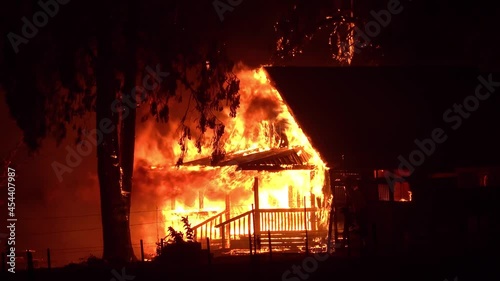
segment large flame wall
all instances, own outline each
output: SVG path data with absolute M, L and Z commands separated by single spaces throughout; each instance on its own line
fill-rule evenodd
M 240 68 L 237 72 L 240 83 L 241 104 L 238 110 L 236 118 L 229 117 L 229 112 L 222 112 L 218 119 L 223 121 L 226 128 L 224 137 L 225 149 L 227 153 L 246 151 L 253 153 L 285 145 L 289 147 L 302 147 L 311 157 L 309 164 L 317 166 L 317 170 L 288 170 L 279 172 L 237 171 L 235 166 L 218 168 L 212 167 L 174 167 L 181 151 L 177 143 L 179 138 L 178 129 L 180 117 L 188 110 L 191 118 L 188 122 L 196 123 L 196 112 L 189 108 L 188 102 L 172 101 L 170 122 L 166 124 L 157 124 L 153 122 L 141 124 L 136 144 L 136 168 L 134 182 L 136 189 L 143 193 L 149 193 L 161 211 L 159 236 L 164 237 L 168 227 L 172 226 L 177 230 L 182 230 L 180 218 L 187 215 L 193 226 L 225 209 L 229 197 L 232 216 L 248 211 L 254 202 L 253 193 L 253 182 L 255 177 L 259 177 L 259 200 L 260 208 L 280 208 L 303 207 L 301 203 L 305 195 L 307 208 L 311 206 L 311 192 L 319 202 L 324 202 L 323 190 L 325 181 L 325 164 L 293 117 L 291 112 L 276 89 L 272 87 L 263 69 L 253 70 Z M 201 153 L 192 144 L 188 144 L 185 162 L 211 155 L 210 142 L 206 141 Z M 149 239 L 156 237 L 156 229 L 149 225 Z M 208 132 L 205 140 L 210 140 L 211 136 Z

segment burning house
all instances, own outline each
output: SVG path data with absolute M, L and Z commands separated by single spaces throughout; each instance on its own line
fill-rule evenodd
M 455 133 L 448 129 L 449 141 L 440 145 L 420 163 L 413 158 L 422 147 L 417 144 L 423 142 L 435 128 L 448 128 L 449 124 L 443 115 L 457 96 L 465 97 L 476 89 L 478 73 L 471 69 L 437 68 L 313 68 L 271 67 L 255 71 L 245 70 L 239 72 L 241 104 L 236 117 L 221 119 L 226 126 L 223 142 L 224 158 L 214 160 L 209 135 L 200 154 L 193 145 L 185 151 L 171 144 L 177 140 L 178 129 L 173 121 L 163 132 L 151 130 L 151 134 L 140 134 L 135 166 L 143 169 L 135 174 L 140 188 L 154 194 L 160 213 L 156 241 L 167 234 L 169 226 L 182 231 L 181 217 L 188 217 L 195 232 L 195 239 L 205 246 L 208 237 L 212 249 L 235 253 L 268 248 L 270 243 L 273 250 L 298 251 L 320 249 L 370 253 L 379 255 L 406 252 L 421 253 L 440 246 L 446 254 L 460 241 L 469 241 L 473 245 L 478 234 L 487 235 L 491 228 L 475 227 L 484 220 L 493 225 L 498 222 L 493 218 L 483 219 L 482 214 L 497 205 L 472 203 L 470 198 L 488 198 L 492 203 L 498 196 L 498 189 L 484 188 L 455 188 L 465 186 L 489 187 L 497 184 L 497 170 L 478 168 L 497 161 L 498 139 L 488 127 L 489 121 L 475 122 L 474 126 L 465 126 Z M 475 115 L 481 120 L 490 120 L 491 111 L 486 108 Z M 401 178 L 390 188 L 385 172 Z M 185 156 L 181 167 L 175 167 L 177 157 L 184 152 Z M 447 200 L 433 200 L 439 198 L 458 198 L 457 204 Z M 475 207 L 466 213 L 459 208 L 466 205 Z M 183 102 L 181 116 L 189 107 L 188 102 Z M 452 213 L 461 215 L 452 220 L 446 216 Z M 156 240 L 150 232 L 149 241 Z M 450 222 L 446 226 L 437 220 Z M 442 173 L 447 169 L 456 173 Z M 477 167 L 464 170 L 460 167 Z M 328 167 L 325 162 L 336 165 Z
M 292 112 L 280 94 L 271 84 L 264 69 L 254 70 L 244 70 L 237 74 L 240 81 L 240 107 L 235 118 L 225 118 L 224 158 L 214 159 L 210 154 L 210 141 L 203 141 L 207 144 L 200 152 L 189 146 L 183 151 L 176 147 L 168 153 L 155 146 L 156 151 L 145 145 L 138 149 L 137 156 L 140 160 L 136 164 L 141 167 L 141 184 L 155 187 L 162 215 L 158 237 L 164 237 L 170 227 L 182 231 L 181 218 L 187 216 L 194 231 L 195 240 L 205 245 L 208 237 L 212 250 L 219 249 L 242 253 L 250 249 L 267 248 L 271 245 L 273 250 L 294 251 L 325 247 L 328 235 L 331 195 L 329 181 L 329 169 L 293 116 Z M 185 153 L 182 165 L 174 165 L 181 152 Z M 176 130 L 170 129 L 171 136 L 175 136 Z
M 264 251 L 271 243 L 273 250 L 296 251 L 339 245 L 352 249 L 360 245 L 378 252 L 402 251 L 410 246 L 419 249 L 421 232 L 434 233 L 427 225 L 415 226 L 411 221 L 425 221 L 421 216 L 427 213 L 416 206 L 427 206 L 423 196 L 432 183 L 420 180 L 446 166 L 471 163 L 474 155 L 493 155 L 463 149 L 463 142 L 449 142 L 446 146 L 436 147 L 434 154 L 417 169 L 401 169 L 400 158 L 415 155 L 416 139 L 422 141 L 434 128 L 442 126 L 442 113 L 448 108 L 453 96 L 475 88 L 474 74 L 468 70 L 387 68 L 383 70 L 367 68 L 270 68 L 257 70 L 243 70 L 237 73 L 240 83 L 241 103 L 236 118 L 229 118 L 228 112 L 221 112 L 221 119 L 225 126 L 225 133 L 222 140 L 224 157 L 215 159 L 210 155 L 213 148 L 210 136 L 204 136 L 201 152 L 193 145 L 186 144 L 187 151 L 172 145 L 178 138 L 178 122 L 172 121 L 165 130 L 140 135 L 136 158 L 136 166 L 141 168 L 137 175 L 139 188 L 153 193 L 160 212 L 156 239 L 166 236 L 169 225 L 178 230 L 184 229 L 180 219 L 187 216 L 195 232 L 195 239 L 205 245 L 208 237 L 212 250 L 243 252 L 260 245 Z M 463 129 L 464 135 L 479 135 L 490 132 L 483 123 Z M 402 178 L 391 189 L 385 176 L 387 171 Z M 493 176 L 484 177 L 490 172 L 478 171 L 482 186 L 495 181 Z M 181 116 L 189 111 L 189 100 L 171 108 L 181 108 Z M 182 165 L 176 167 L 177 158 L 184 153 Z M 452 96 L 448 99 L 436 93 L 448 93 Z M 337 164 L 330 170 L 325 161 Z M 494 136 L 476 139 L 485 142 Z M 148 241 L 156 241 L 151 234 Z M 452 81 L 440 84 L 435 81 Z M 305 132 L 315 137 L 309 139 Z M 292 81 L 291 77 L 301 78 Z

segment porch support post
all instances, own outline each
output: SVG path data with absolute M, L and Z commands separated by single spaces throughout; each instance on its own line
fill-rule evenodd
M 260 214 L 259 209 L 260 211 L 259 202 L 259 184 L 258 177 L 255 177 L 254 180 L 253 190 L 254 192 L 254 204 L 255 210 L 254 208 L 255 215 L 254 220 L 255 218 L 255 227 L 254 231 L 256 235 L 259 235 L 260 233 Z

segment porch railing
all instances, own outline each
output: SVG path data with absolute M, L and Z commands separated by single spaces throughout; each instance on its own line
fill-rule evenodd
M 224 211 L 208 219 L 193 227 L 195 239 L 203 243 L 207 237 L 211 240 L 219 240 L 224 249 L 231 240 L 240 240 L 255 234 L 268 233 L 279 233 L 309 231 L 318 231 L 320 227 L 318 217 L 319 208 L 283 208 L 281 209 L 261 209 L 251 210 L 229 219 L 226 218 L 228 212 Z
M 215 239 L 221 239 L 222 237 L 221 232 L 220 234 L 220 229 L 214 226 L 224 222 L 225 218 L 226 211 L 223 211 L 204 221 L 191 228 L 194 230 L 194 237 L 196 241 L 203 242 L 206 238 Z

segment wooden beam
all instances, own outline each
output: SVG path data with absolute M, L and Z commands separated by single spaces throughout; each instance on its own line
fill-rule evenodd
M 227 244 L 228 241 L 230 244 L 230 224 L 226 224 L 226 226 L 221 229 L 222 235 L 222 248 L 226 250 Z M 230 198 L 229 194 L 226 194 L 225 203 L 225 208 L 224 221 L 226 221 L 230 219 Z M 226 242 L 226 232 L 229 236 L 229 240 L 228 238 Z M 221 216 L 221 223 L 223 222 Z
M 311 199 L 310 197 L 311 203 L 311 208 L 314 210 L 310 212 L 311 222 L 311 230 L 314 231 L 318 229 L 316 229 L 317 217 L 316 219 L 315 202 L 316 204 L 315 196 L 312 192 L 311 195 Z
M 199 209 L 200 211 L 204 209 L 204 193 L 201 189 L 199 192 L 199 199 L 198 197 L 199 203 Z
M 295 195 L 294 188 L 292 185 L 289 185 L 288 188 L 288 206 L 289 208 L 293 208 L 297 206 L 294 205 L 296 205 L 294 199 Z
M 311 165 L 295 165 L 297 164 L 289 165 L 284 165 L 284 166 L 272 164 L 271 165 L 249 164 L 242 164 L 238 166 L 238 170 L 245 170 L 266 171 L 273 171 L 294 170 L 311 170 L 315 169 L 315 166 Z
M 258 177 L 255 177 L 254 180 L 253 190 L 254 192 L 254 207 L 255 207 L 254 211 L 255 217 L 254 216 L 255 221 L 254 232 L 257 234 L 261 233 L 260 232 L 260 213 L 259 208 L 260 210 L 259 197 L 259 184 Z

